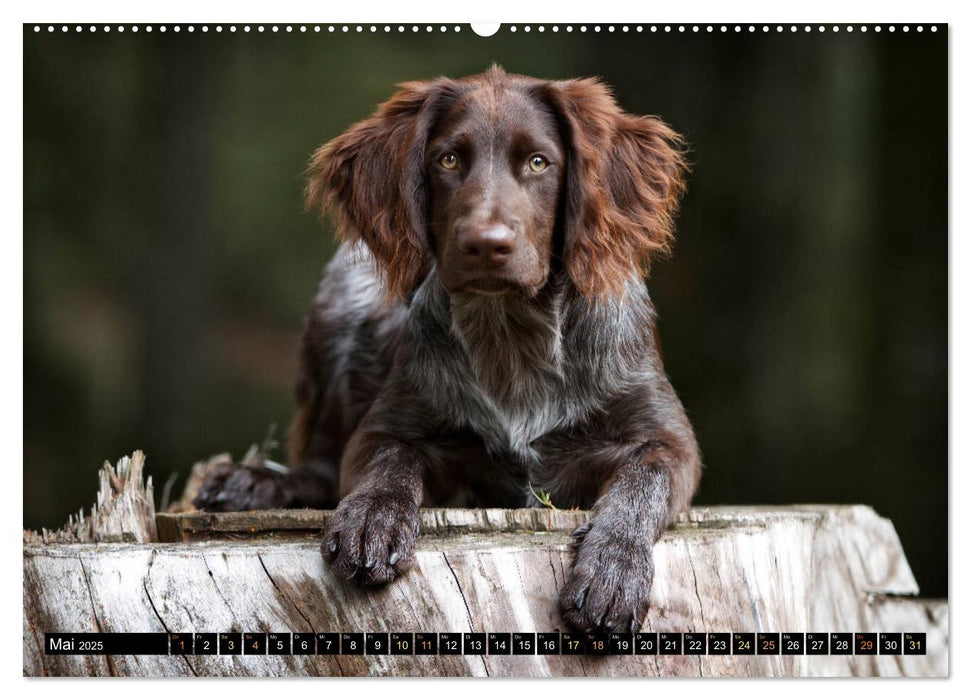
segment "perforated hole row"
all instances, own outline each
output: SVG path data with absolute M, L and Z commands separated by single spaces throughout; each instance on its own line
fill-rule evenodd
M 744 32 L 751 33 L 815 32 L 822 33 L 829 31 L 836 33 L 843 31 L 850 33 L 857 31 L 863 33 L 870 31 L 877 32 L 885 31 L 892 32 L 901 31 L 906 33 L 911 31 L 922 32 L 926 29 L 932 32 L 938 32 L 938 27 L 934 25 L 927 26 L 923 25 L 786 25 L 774 24 L 750 25 L 694 24 L 684 25 L 597 25 L 561 26 L 555 25 L 548 28 L 554 32 L 608 32 L 695 33 L 740 33 Z M 527 32 L 535 31 L 544 32 L 547 28 L 541 25 L 537 26 L 526 25 L 522 26 L 510 25 L 507 30 L 514 33 L 518 31 Z
M 590 32 L 653 33 L 790 33 L 891 32 L 938 32 L 938 25 L 755 25 L 691 24 L 682 25 L 509 25 L 500 29 L 513 33 L 549 32 L 556 33 Z M 462 32 L 463 28 L 457 25 L 93 25 L 33 25 L 33 32 L 86 32 L 149 33 L 154 32 L 195 33 L 224 32 L 237 33 L 403 33 Z

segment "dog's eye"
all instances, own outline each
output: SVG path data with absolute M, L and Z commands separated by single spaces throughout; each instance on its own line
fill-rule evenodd
M 548 167 L 549 163 L 546 158 L 539 154 L 535 154 L 530 157 L 528 163 L 530 169 L 534 172 L 542 172 Z
M 438 163 L 446 170 L 453 170 L 457 168 L 459 163 L 458 156 L 452 152 L 447 152 L 441 156 Z

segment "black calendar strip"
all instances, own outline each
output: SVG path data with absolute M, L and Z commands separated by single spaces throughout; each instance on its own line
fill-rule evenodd
M 501 632 L 473 633 L 387 632 L 279 633 L 246 632 L 239 633 L 45 633 L 45 653 L 51 655 L 208 655 L 231 656 L 266 655 L 478 655 L 500 656 L 543 655 L 713 655 L 754 656 L 777 655 L 926 655 L 926 633 L 729 633 L 669 632 L 586 634 L 567 632 Z

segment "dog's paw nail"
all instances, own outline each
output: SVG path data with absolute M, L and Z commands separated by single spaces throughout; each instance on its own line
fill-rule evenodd
M 331 540 L 327 545 L 327 549 L 331 556 L 336 554 L 339 548 L 338 542 L 335 540 Z
M 583 609 L 588 589 L 584 588 L 577 596 L 575 599 L 575 607 L 578 611 Z
M 399 552 L 395 551 L 390 556 L 388 561 L 391 566 L 395 565 L 400 559 L 400 555 Z
M 364 564 L 364 568 L 367 570 L 373 569 L 377 562 L 375 558 L 372 557 L 367 559 Z

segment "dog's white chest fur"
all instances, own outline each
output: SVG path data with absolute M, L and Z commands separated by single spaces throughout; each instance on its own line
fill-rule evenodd
M 567 379 L 560 325 L 560 310 L 558 302 L 542 307 L 508 302 L 504 296 L 452 300 L 452 332 L 461 346 L 468 361 L 470 400 L 479 405 L 468 413 L 474 428 L 493 442 L 492 447 L 510 451 L 525 456 L 531 456 L 530 442 L 563 424 L 568 417 L 563 410 Z
M 429 407 L 442 422 L 459 430 L 468 429 L 480 436 L 491 451 L 516 455 L 529 462 L 541 459 L 533 445 L 538 438 L 583 421 L 626 388 L 643 379 L 643 330 L 651 325 L 651 307 L 642 283 L 630 287 L 628 303 L 591 304 L 579 297 L 570 297 L 569 287 L 554 285 L 539 300 L 512 296 L 449 295 L 432 274 L 417 291 L 410 310 L 410 341 L 404 347 L 410 389 L 429 398 Z

